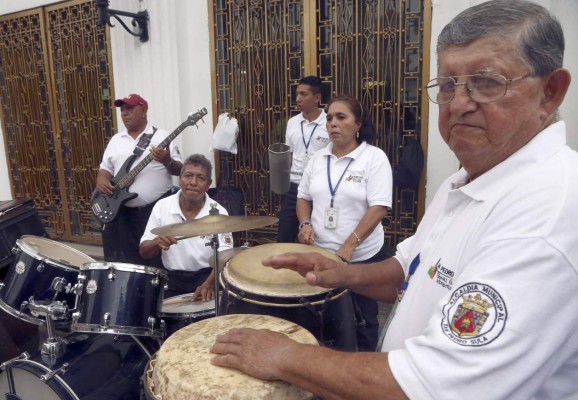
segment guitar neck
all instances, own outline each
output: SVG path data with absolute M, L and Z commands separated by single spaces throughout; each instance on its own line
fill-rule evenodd
M 152 155 L 149 151 L 149 154 L 125 175 L 117 184 L 117 186 L 123 189 L 129 185 L 133 180 L 153 159 Z M 168 136 L 157 146 L 164 149 L 186 128 L 191 125 L 191 121 L 187 119 L 182 123 Z

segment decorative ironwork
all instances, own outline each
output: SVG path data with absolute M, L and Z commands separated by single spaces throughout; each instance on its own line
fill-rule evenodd
M 104 146 L 113 133 L 114 119 L 113 94 L 111 90 L 109 52 L 105 29 L 96 27 L 96 12 L 93 0 L 71 2 L 0 18 L 0 27 L 3 39 L 0 45 L 0 79 L 3 125 L 14 198 L 32 198 L 47 230 L 51 237 L 100 243 L 100 227 L 90 210 L 90 199 Z
M 280 198 L 269 190 L 267 149 L 270 144 L 284 141 L 285 125 L 288 118 L 296 113 L 294 91 L 301 76 L 317 73 L 327 84 L 327 95 L 347 93 L 355 95 L 372 114 L 379 135 L 375 144 L 386 152 L 393 166 L 397 164 L 406 138 L 421 136 L 421 94 L 423 51 L 423 30 L 424 0 L 319 0 L 315 2 L 316 8 L 309 8 L 310 1 L 296 1 L 214 0 L 212 9 L 214 24 L 215 62 L 218 113 L 229 111 L 240 121 L 238 155 L 220 154 L 220 185 L 240 186 L 245 194 L 245 203 L 250 215 L 276 215 L 280 206 Z M 395 188 L 393 210 L 383 222 L 387 242 L 393 246 L 416 230 L 418 215 L 418 190 Z M 307 47 L 312 45 L 305 33 L 311 21 L 315 29 L 313 66 L 305 65 Z M 275 240 L 276 227 L 251 232 L 253 241 L 262 242 Z

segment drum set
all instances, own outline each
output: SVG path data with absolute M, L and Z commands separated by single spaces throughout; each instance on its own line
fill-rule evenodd
M 262 257 L 289 252 L 318 252 L 339 261 L 337 257 L 323 249 L 297 244 L 269 244 L 218 251 L 218 234 L 257 228 L 278 222 L 276 218 L 212 215 L 200 219 L 156 228 L 152 233 L 175 236 L 178 240 L 201 235 L 211 236 L 210 244 L 214 253 L 209 263 L 218 271 L 215 292 L 220 294 L 211 302 L 192 301 L 192 293 L 164 299 L 163 293 L 167 278 L 166 272 L 158 268 L 115 262 L 98 262 L 79 251 L 47 238 L 26 235 L 17 240 L 13 250 L 15 258 L 0 286 L 0 308 L 9 314 L 27 322 L 41 326 L 46 332 L 46 338 L 36 354 L 24 353 L 0 364 L 0 392 L 10 399 L 95 399 L 103 400 L 156 398 L 143 388 L 145 366 L 168 338 L 185 327 L 190 328 L 200 321 L 235 314 L 260 315 L 282 318 L 308 330 L 320 344 L 346 350 L 355 350 L 355 327 L 353 307 L 349 293 L 342 289 L 326 289 L 309 286 L 299 274 L 290 270 L 266 268 L 260 265 Z

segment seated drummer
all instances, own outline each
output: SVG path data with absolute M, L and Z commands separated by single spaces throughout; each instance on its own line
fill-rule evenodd
M 211 184 L 212 164 L 206 157 L 200 154 L 193 154 L 184 161 L 179 178 L 180 190 L 175 194 L 166 198 L 159 200 L 153 209 L 144 233 L 141 239 L 139 250 L 141 256 L 145 258 L 151 258 L 161 253 L 162 261 L 168 272 L 168 288 L 164 292 L 164 298 L 171 297 L 194 292 L 193 301 L 199 298 L 205 301 L 214 299 L 215 278 L 209 260 L 213 254 L 213 248 L 208 245 L 211 236 L 197 236 L 177 241 L 174 236 L 167 236 L 157 235 L 150 233 L 154 228 L 201 218 L 208 215 L 212 205 L 216 205 L 221 215 L 228 215 L 227 210 L 208 196 L 207 191 Z M 233 238 L 231 233 L 219 234 L 219 251 L 233 248 Z

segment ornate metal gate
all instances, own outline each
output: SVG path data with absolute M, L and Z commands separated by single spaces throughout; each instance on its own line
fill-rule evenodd
M 81 0 L 0 17 L 0 78 L 3 131 L 13 193 L 15 199 L 32 198 L 45 226 L 51 237 L 89 242 L 100 242 L 100 227 L 90 210 L 90 197 L 104 148 L 115 127 L 109 48 L 105 29 L 96 26 L 96 13 L 94 2 L 90 0 Z
M 376 145 L 385 150 L 393 166 L 398 163 L 405 139 L 416 136 L 422 144 L 427 142 L 421 116 L 427 112 L 427 101 L 422 101 L 421 85 L 428 74 L 423 68 L 429 64 L 423 57 L 429 50 L 429 0 L 344 0 L 293 1 L 217 0 L 212 2 L 215 80 L 218 112 L 231 112 L 239 121 L 238 155 L 220 154 L 220 185 L 240 187 L 245 194 L 246 207 L 251 215 L 277 215 L 281 199 L 270 191 L 267 149 L 270 144 L 284 141 L 285 120 L 295 114 L 294 91 L 301 76 L 317 74 L 327 83 L 328 91 L 325 101 L 332 95 L 344 93 L 355 95 L 372 114 L 379 135 Z M 395 187 L 393 210 L 383 222 L 387 242 L 392 246 L 413 233 L 423 210 L 423 184 L 420 190 Z M 276 226 L 250 232 L 253 240 L 259 242 L 275 240 Z

